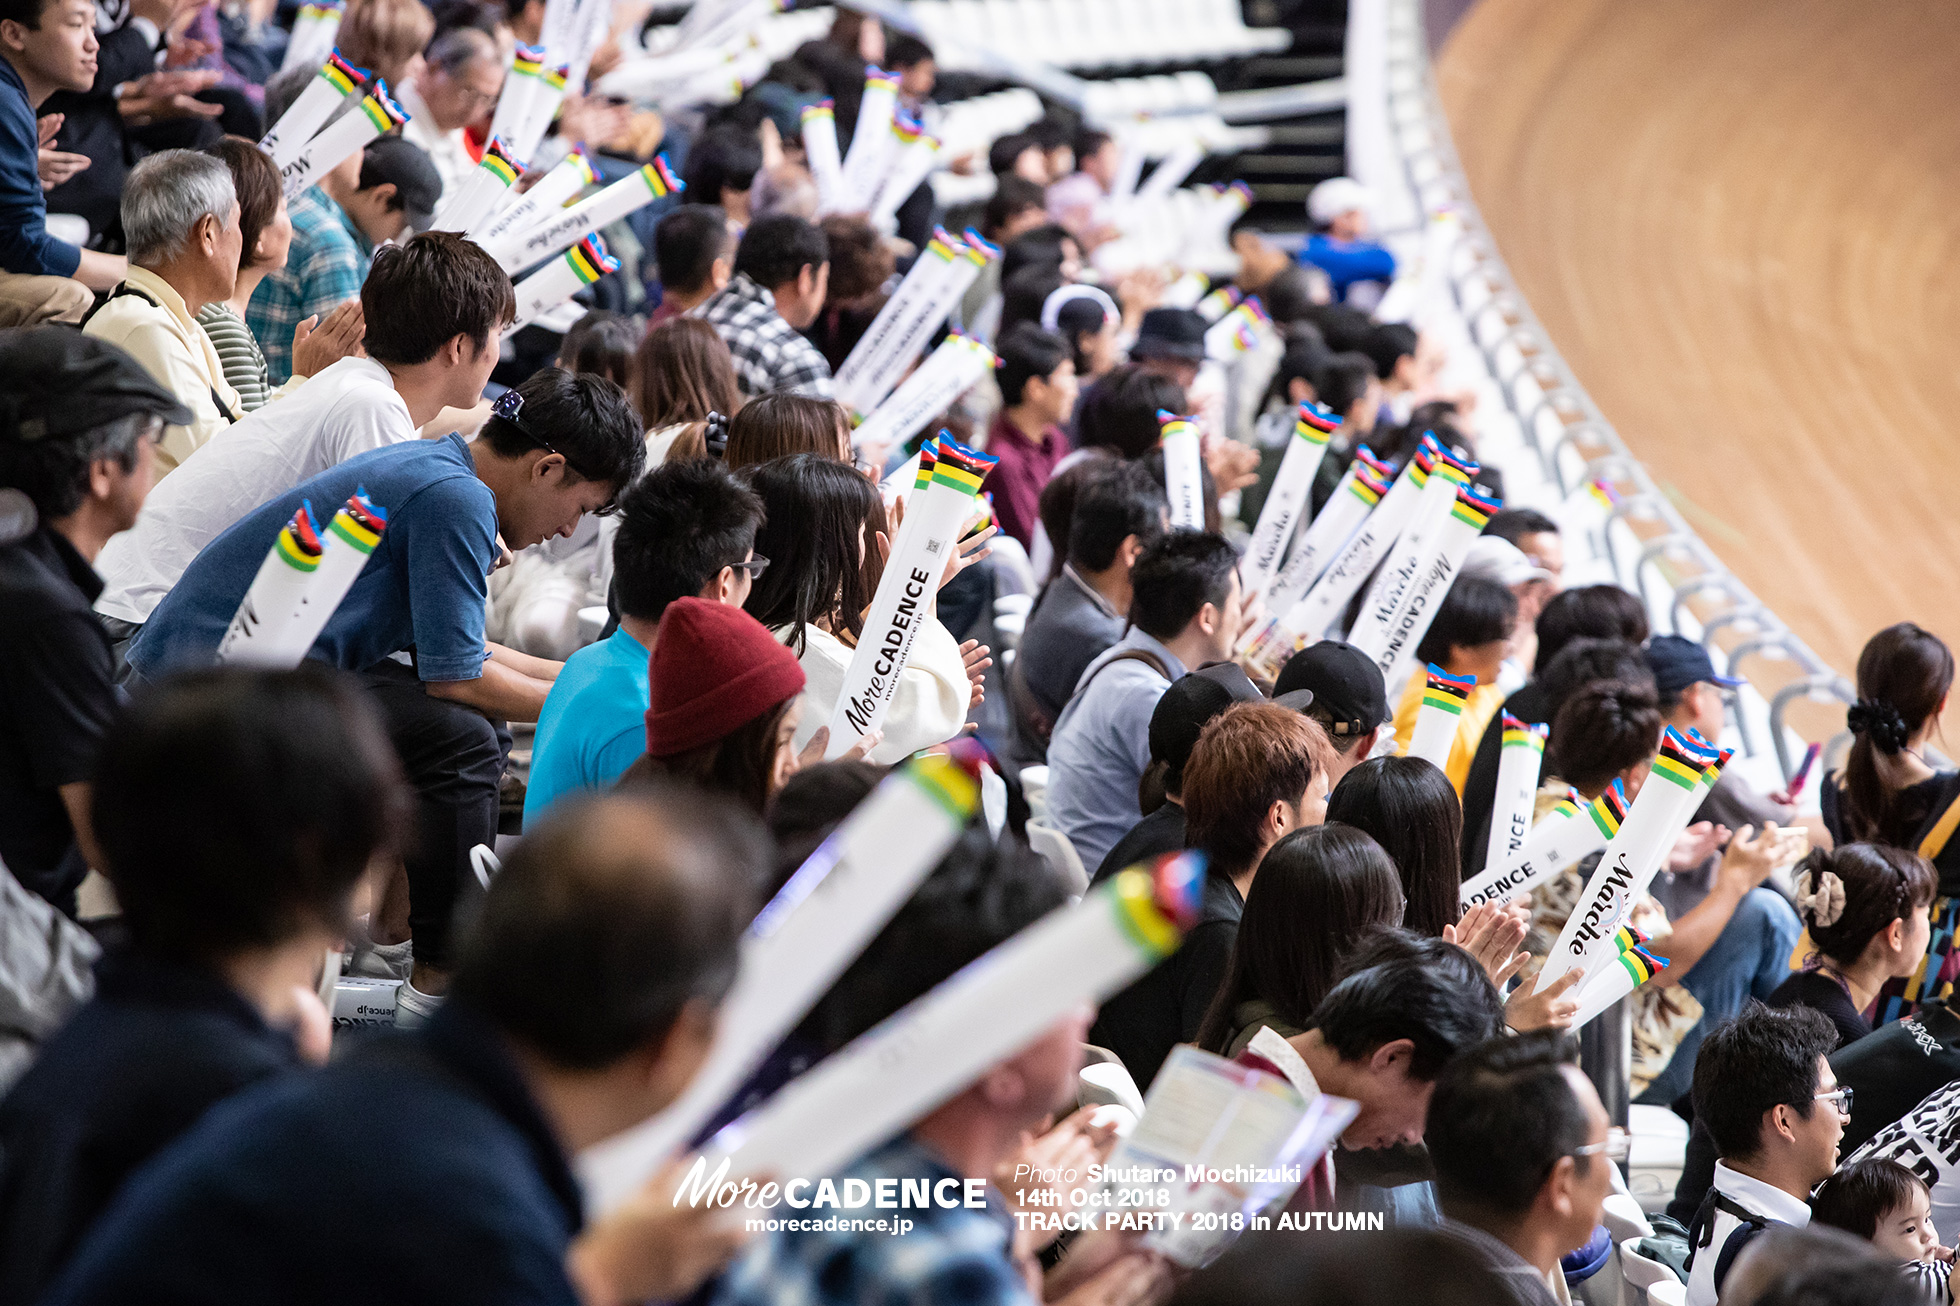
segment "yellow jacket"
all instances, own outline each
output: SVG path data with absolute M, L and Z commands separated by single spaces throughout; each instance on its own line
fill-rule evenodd
M 1506 698 L 1506 691 L 1497 683 L 1476 686 L 1465 701 L 1444 771 L 1461 800 L 1467 775 L 1484 732 Z M 1393 721 L 1398 756 L 1407 756 L 1427 682 L 1423 667 L 1419 664 L 1412 674 L 1395 710 Z

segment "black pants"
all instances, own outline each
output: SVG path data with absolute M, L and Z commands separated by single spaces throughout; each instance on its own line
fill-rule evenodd
M 410 920 L 416 961 L 444 969 L 451 965 L 451 935 L 459 905 L 479 891 L 470 863 L 471 849 L 478 844 L 494 846 L 499 814 L 499 784 L 512 743 L 508 728 L 465 706 L 428 695 L 412 669 L 389 661 L 362 673 L 360 678 L 382 713 L 391 740 L 417 800 L 414 836 L 404 858 L 410 892 Z

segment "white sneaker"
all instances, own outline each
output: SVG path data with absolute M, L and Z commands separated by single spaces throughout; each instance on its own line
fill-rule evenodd
M 443 996 L 426 994 L 415 988 L 410 981 L 404 979 L 397 992 L 395 1023 L 397 1028 L 410 1029 L 417 1028 L 427 1023 L 439 1009 L 444 1000 Z
M 382 979 L 407 979 L 413 968 L 412 939 L 391 945 L 382 945 L 367 941 L 357 943 L 343 973 L 353 976 Z

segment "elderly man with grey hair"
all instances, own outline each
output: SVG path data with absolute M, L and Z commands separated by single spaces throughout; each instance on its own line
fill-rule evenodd
M 195 316 L 207 304 L 227 300 L 234 291 L 242 244 L 240 212 L 230 168 L 219 159 L 192 151 L 167 150 L 146 158 L 130 173 L 120 204 L 130 264 L 126 278 L 84 322 L 84 332 L 125 348 L 194 415 L 187 426 L 168 426 L 154 453 L 158 478 L 164 475 L 244 413 L 238 395 L 227 381 L 217 352 Z
M 464 138 L 464 128 L 488 116 L 496 106 L 505 76 L 505 65 L 494 39 L 476 28 L 462 27 L 445 32 L 432 43 L 426 53 L 424 66 L 414 79 L 399 88 L 400 103 L 410 116 L 402 136 L 426 151 L 441 177 L 444 195 L 452 195 L 476 166 Z

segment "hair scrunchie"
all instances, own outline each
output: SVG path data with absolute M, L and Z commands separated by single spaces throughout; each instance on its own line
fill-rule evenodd
M 717 411 L 710 411 L 705 420 L 704 442 L 709 456 L 718 460 L 723 458 L 728 441 L 729 418 Z
M 1846 907 L 1846 893 L 1843 881 L 1831 871 L 1826 870 L 1820 873 L 1808 869 L 1799 874 L 1795 883 L 1797 906 L 1800 916 L 1806 917 L 1815 928 L 1828 928 L 1840 919 Z
M 1904 751 L 1910 736 L 1909 726 L 1895 707 L 1881 700 L 1860 698 L 1847 711 L 1847 724 L 1853 735 L 1867 735 L 1880 752 L 1890 755 Z

